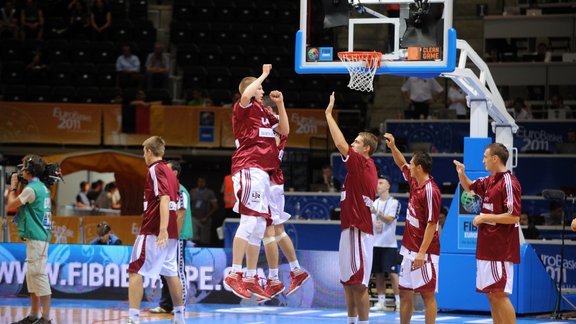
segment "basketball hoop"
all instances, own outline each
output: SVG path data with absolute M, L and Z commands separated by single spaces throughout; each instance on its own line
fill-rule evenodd
M 350 74 L 350 80 L 348 86 L 351 89 L 355 90 L 373 92 L 373 81 L 376 71 L 380 66 L 382 53 L 378 52 L 338 52 L 338 56 L 345 65 Z

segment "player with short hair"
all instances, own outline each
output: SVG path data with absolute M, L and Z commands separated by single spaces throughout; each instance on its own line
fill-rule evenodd
M 391 150 L 394 161 L 401 170 L 405 179 L 409 183 L 410 191 L 407 209 L 406 223 L 400 253 L 403 257 L 400 270 L 399 282 L 400 294 L 400 320 L 402 324 L 410 323 L 413 311 L 413 292 L 419 292 L 425 302 L 425 317 L 426 323 L 434 323 L 437 315 L 437 305 L 435 295 L 438 289 L 438 267 L 440 251 L 440 244 L 438 230 L 438 224 L 441 205 L 441 194 L 433 178 L 430 174 L 432 166 L 432 160 L 429 154 L 424 152 L 414 152 L 409 164 L 395 144 L 394 136 L 387 132 L 384 136 L 387 145 Z
M 310 277 L 309 274 L 300 267 L 292 240 L 285 232 L 283 224 L 292 216 L 284 211 L 285 202 L 284 191 L 284 176 L 280 164 L 277 169 L 273 171 L 270 177 L 271 184 L 270 189 L 270 200 L 269 202 L 272 222 L 266 229 L 263 240 L 265 252 L 269 268 L 269 273 L 265 287 L 265 291 L 273 298 L 281 293 L 285 290 L 285 286 L 279 279 L 278 273 L 279 263 L 279 254 L 278 245 L 282 249 L 291 269 L 290 275 L 292 280 L 287 292 L 286 296 L 290 295 L 300 288 Z M 278 158 L 281 163 L 288 136 L 276 134 L 276 141 L 279 153 Z M 274 114 L 273 106 L 277 105 L 268 97 L 264 97 L 263 103 L 265 108 L 270 112 Z M 263 301 L 260 298 L 256 301 Z
M 348 316 L 348 323 L 368 323 L 369 304 L 368 287 L 371 272 L 373 247 L 373 228 L 371 214 L 372 201 L 376 198 L 377 182 L 377 174 L 374 162 L 370 157 L 377 147 L 378 139 L 374 134 L 367 132 L 360 132 L 352 144 L 348 144 L 332 114 L 335 100 L 334 92 L 332 92 L 329 103 L 325 112 L 328 126 L 335 145 L 341 155 L 346 167 L 347 173 L 341 195 L 341 233 L 339 247 L 340 281 L 344 286 Z
M 385 280 L 385 273 L 389 274 L 395 298 L 396 311 L 400 310 L 399 304 L 400 302 L 398 282 L 398 250 L 396 238 L 396 225 L 400 210 L 400 205 L 399 201 L 390 195 L 391 180 L 384 175 L 379 175 L 378 182 L 377 192 L 379 196 L 373 203 L 372 212 L 372 219 L 374 227 L 374 243 L 372 272 L 376 278 L 376 285 L 378 296 L 378 302 L 370 309 L 377 311 L 385 311 L 385 293 L 386 289 Z
M 143 287 L 142 276 L 156 278 L 160 275 L 164 276 L 167 282 L 174 307 L 174 318 L 172 323 L 184 324 L 184 309 L 182 297 L 182 287 L 178 275 L 177 254 L 179 233 L 178 226 L 182 222 L 178 220 L 177 211 L 180 197 L 179 192 L 179 183 L 175 174 L 162 158 L 165 151 L 165 142 L 160 136 L 152 136 L 143 142 L 143 154 L 148 170 L 144 193 L 144 204 L 143 219 L 140 232 L 135 241 L 128 269 L 129 275 L 129 317 L 125 323 L 139 323 L 140 313 L 140 305 L 143 294 Z
M 256 269 L 261 242 L 263 238 L 267 223 L 270 218 L 269 204 L 270 200 L 270 173 L 279 168 L 279 163 L 275 132 L 286 136 L 289 132 L 289 125 L 281 91 L 273 91 L 269 94 L 271 99 L 278 105 L 279 118 L 266 110 L 261 103 L 264 93 L 262 83 L 268 76 L 272 68 L 271 64 L 263 64 L 262 73 L 259 78 L 247 77 L 240 82 L 239 89 L 242 98 L 233 105 L 232 125 L 235 139 L 236 149 L 232 157 L 232 170 L 234 189 L 237 199 L 233 210 L 241 214 L 240 223 L 233 242 L 233 253 L 232 270 L 224 280 L 224 286 L 232 291 L 241 298 L 250 298 L 252 294 L 265 300 L 270 299 L 270 295 L 266 293 L 259 284 Z M 246 257 L 247 271 L 242 279 L 242 265 L 245 253 Z
M 483 163 L 491 175 L 471 181 L 465 174 L 465 166 L 461 162 L 454 160 L 458 176 L 464 190 L 472 192 L 481 197 L 482 203 L 480 214 L 474 217 L 473 225 L 478 226 L 478 235 L 476 253 L 477 264 L 476 285 L 476 290 L 486 294 L 490 303 L 491 312 L 494 324 L 516 323 L 515 310 L 507 295 L 512 293 L 514 270 L 512 265 L 520 263 L 519 222 L 521 211 L 521 186 L 517 178 L 506 167 L 506 163 L 509 157 L 508 149 L 501 143 L 492 143 L 486 147 L 483 157 Z

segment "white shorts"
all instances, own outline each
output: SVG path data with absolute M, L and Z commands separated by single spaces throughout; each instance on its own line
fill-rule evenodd
M 440 259 L 433 255 L 425 255 L 427 260 L 422 267 L 413 270 L 412 267 L 413 259 L 405 253 L 401 253 L 404 255 L 400 268 L 399 279 L 399 288 L 403 290 L 411 290 L 419 292 L 423 291 L 424 292 L 431 291 L 438 292 L 438 280 L 439 266 L 437 261 Z M 403 246 L 401 250 L 403 252 L 408 251 Z
M 232 179 L 233 179 L 234 190 L 236 198 L 236 202 L 233 208 L 234 211 L 242 215 L 255 216 L 270 218 L 269 204 L 270 188 L 270 179 L 269 174 L 262 170 L 257 168 L 249 168 L 247 169 L 243 169 L 233 175 Z
M 351 285 L 362 284 L 367 287 L 370 279 L 373 255 L 373 245 L 374 239 L 373 235 L 362 232 L 356 228 L 347 228 L 341 232 L 339 247 L 339 256 L 340 278 L 341 283 L 345 285 Z
M 284 191 L 284 185 L 272 184 L 270 188 L 270 192 L 269 203 L 271 213 L 272 225 L 279 225 L 285 223 L 292 216 L 284 211 L 285 202 Z
M 499 261 L 477 260 L 476 287 L 477 292 L 487 293 L 504 292 L 508 294 L 512 294 L 514 272 L 513 263 L 508 261 Z
M 178 263 L 177 261 L 178 239 L 168 239 L 165 247 L 158 249 L 156 242 L 158 237 L 154 235 L 138 235 L 135 241 L 132 252 L 128 272 L 131 273 L 137 273 L 148 278 L 155 279 L 160 275 L 170 277 L 178 276 Z
M 49 243 L 45 241 L 26 239 L 26 259 L 27 265 L 26 278 L 27 288 L 30 293 L 34 293 L 38 296 L 46 296 L 51 295 L 51 290 L 46 268 Z

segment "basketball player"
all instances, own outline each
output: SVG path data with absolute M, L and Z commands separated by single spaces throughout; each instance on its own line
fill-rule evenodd
M 399 283 L 400 295 L 400 319 L 402 324 L 410 323 L 413 311 L 413 292 L 419 292 L 425 302 L 425 323 L 434 323 L 437 315 L 437 305 L 435 297 L 438 288 L 437 281 L 440 246 L 438 231 L 438 224 L 441 205 L 441 194 L 433 178 L 430 174 L 432 166 L 432 159 L 426 152 L 414 152 L 409 164 L 396 146 L 393 134 L 385 133 L 384 138 L 392 153 L 394 161 L 401 170 L 405 179 L 408 183 L 410 190 L 407 211 L 406 221 L 400 253 L 403 257 L 400 269 Z
M 269 267 L 269 274 L 265 288 L 265 290 L 272 298 L 278 295 L 284 291 L 285 287 L 278 277 L 279 257 L 278 244 L 289 262 L 291 271 L 290 274 L 292 280 L 286 295 L 289 296 L 302 286 L 310 277 L 308 273 L 302 270 L 297 259 L 295 249 L 292 241 L 289 236 L 285 233 L 283 223 L 292 216 L 284 211 L 285 200 L 284 193 L 284 178 L 282 170 L 280 166 L 271 174 L 270 199 L 269 203 L 270 207 L 272 224 L 266 228 L 263 242 L 267 260 Z M 279 153 L 278 158 L 281 163 L 288 136 L 276 134 L 276 141 Z M 266 109 L 270 112 L 274 114 L 273 106 L 276 104 L 271 101 L 269 97 L 265 97 L 263 102 Z
M 378 182 L 377 192 L 379 196 L 373 203 L 372 212 L 372 219 L 374 230 L 374 243 L 372 273 L 374 273 L 376 278 L 376 285 L 378 296 L 378 302 L 370 309 L 377 311 L 385 311 L 385 293 L 386 289 L 385 280 L 385 273 L 389 274 L 395 299 L 396 310 L 400 311 L 400 300 L 398 282 L 398 250 L 396 238 L 396 229 L 397 221 L 400 211 L 400 205 L 399 201 L 390 195 L 390 189 L 391 183 L 389 178 L 383 175 L 379 175 Z
M 374 134 L 366 132 L 360 132 L 351 145 L 347 143 L 332 114 L 335 98 L 333 91 L 325 113 L 328 126 L 335 145 L 339 151 L 346 166 L 347 174 L 341 193 L 341 234 L 339 246 L 340 281 L 344 286 L 348 316 L 348 323 L 368 323 L 369 304 L 368 287 L 371 272 L 373 247 L 373 228 L 371 216 L 371 207 L 376 195 L 378 178 L 374 162 L 370 157 L 377 147 L 378 139 Z
M 160 136 L 152 136 L 143 142 L 143 154 L 148 170 L 144 193 L 144 206 L 143 219 L 140 232 L 135 241 L 128 270 L 129 274 L 129 317 L 125 323 L 139 323 L 140 311 L 140 305 L 143 294 L 142 276 L 156 278 L 160 275 L 164 276 L 168 285 L 174 308 L 174 319 L 171 323 L 184 324 L 184 309 L 182 297 L 182 287 L 178 275 L 177 254 L 179 233 L 177 224 L 182 222 L 177 220 L 177 208 L 179 201 L 179 183 L 174 172 L 162 159 L 165 149 L 165 142 Z
M 482 206 L 480 214 L 474 217 L 473 225 L 478 226 L 478 234 L 476 254 L 477 263 L 476 290 L 486 294 L 490 303 L 492 317 L 495 324 L 516 323 L 515 310 L 507 295 L 512 293 L 514 272 L 513 265 L 520 263 L 519 222 L 521 211 L 521 186 L 518 180 L 506 167 L 506 163 L 509 157 L 509 152 L 503 144 L 493 143 L 486 147 L 483 157 L 484 168 L 492 174 L 488 176 L 472 181 L 465 175 L 465 166 L 461 163 L 454 160 L 458 176 L 462 186 L 467 191 L 472 191 L 482 199 Z
M 259 78 L 247 77 L 239 83 L 240 100 L 233 105 L 232 125 L 235 138 L 236 150 L 232 157 L 232 170 L 234 189 L 237 199 L 234 211 L 241 214 L 240 223 L 233 242 L 233 253 L 232 270 L 224 280 L 224 286 L 231 290 L 238 296 L 242 298 L 250 298 L 252 294 L 264 300 L 270 299 L 270 295 L 266 293 L 259 284 L 256 269 L 261 242 L 263 238 L 267 222 L 270 218 L 269 206 L 270 186 L 270 178 L 269 173 L 279 168 L 279 163 L 275 132 L 281 135 L 287 135 L 289 131 L 289 126 L 283 99 L 282 93 L 278 91 L 272 91 L 269 96 L 278 106 L 279 118 L 272 114 L 263 107 L 262 100 L 264 93 L 262 83 L 269 75 L 272 65 L 266 63 L 262 69 L 262 73 Z M 247 268 L 244 278 L 242 278 L 242 264 L 245 253 Z

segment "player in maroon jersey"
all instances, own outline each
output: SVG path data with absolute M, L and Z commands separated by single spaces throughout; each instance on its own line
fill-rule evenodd
M 352 144 L 348 144 L 332 114 L 335 100 L 334 92 L 332 92 L 328 106 L 325 112 L 328 126 L 335 145 L 341 155 L 346 167 L 347 173 L 341 193 L 341 234 L 339 246 L 340 281 L 344 286 L 348 316 L 348 323 L 368 323 L 369 303 L 368 291 L 367 289 L 372 267 L 373 243 L 373 228 L 371 214 L 372 203 L 376 196 L 378 178 L 374 162 L 370 157 L 377 147 L 378 139 L 374 134 L 366 132 L 359 133 Z
M 178 276 L 177 253 L 179 235 L 178 230 L 177 208 L 179 201 L 179 183 L 174 173 L 162 159 L 165 149 L 165 142 L 160 136 L 152 136 L 143 142 L 143 155 L 148 168 L 148 172 L 144 192 L 144 206 L 143 219 L 139 234 L 135 241 L 128 269 L 129 275 L 129 317 L 125 323 L 139 323 L 140 305 L 143 294 L 142 275 L 155 279 L 160 275 L 164 276 L 168 284 L 174 307 L 174 318 L 173 323 L 184 323 L 184 309 L 182 297 L 182 286 Z
M 426 323 L 434 323 L 437 313 L 437 305 L 435 297 L 438 287 L 438 266 L 440 250 L 440 245 L 438 231 L 438 224 L 441 205 L 441 194 L 433 178 L 430 174 L 432 166 L 432 159 L 426 152 L 414 152 L 409 164 L 396 146 L 394 136 L 386 132 L 384 136 L 387 145 L 390 149 L 395 163 L 401 170 L 405 179 L 409 183 L 410 191 L 407 209 L 406 223 L 404 231 L 400 253 L 403 257 L 399 277 L 400 299 L 400 315 L 401 323 L 406 324 L 410 323 L 413 310 L 413 292 L 420 292 L 425 304 L 425 317 Z
M 225 278 L 224 285 L 238 296 L 242 298 L 249 298 L 253 294 L 267 301 L 270 297 L 259 284 L 256 274 L 256 267 L 261 244 L 267 223 L 270 219 L 269 205 L 270 185 L 270 173 L 279 168 L 278 150 L 275 138 L 275 132 L 286 136 L 289 132 L 289 126 L 283 99 L 282 93 L 278 91 L 272 91 L 269 96 L 278 106 L 279 118 L 263 108 L 262 101 L 264 93 L 262 83 L 268 76 L 272 68 L 271 64 L 265 64 L 262 69 L 262 73 L 259 78 L 249 77 L 245 78 L 240 82 L 239 89 L 242 98 L 233 105 L 232 125 L 235 139 L 236 149 L 232 156 L 232 170 L 234 189 L 237 200 L 233 210 L 241 214 L 240 224 L 236 232 L 233 244 L 233 252 L 232 271 Z M 242 279 L 242 265 L 245 253 L 247 268 L 246 273 Z
M 504 323 L 516 323 L 514 308 L 507 295 L 512 293 L 513 279 L 513 264 L 520 264 L 519 221 L 521 213 L 521 185 L 515 176 L 505 167 L 509 156 L 508 149 L 501 143 L 492 143 L 486 147 L 483 157 L 483 163 L 491 175 L 471 181 L 465 174 L 465 166 L 460 162 L 454 160 L 458 176 L 462 186 L 466 191 L 471 191 L 483 199 L 480 214 L 474 217 L 473 225 L 478 226 L 478 234 L 476 254 L 477 263 L 476 286 L 477 291 L 486 293 L 490 304 L 493 321 L 497 324 Z

